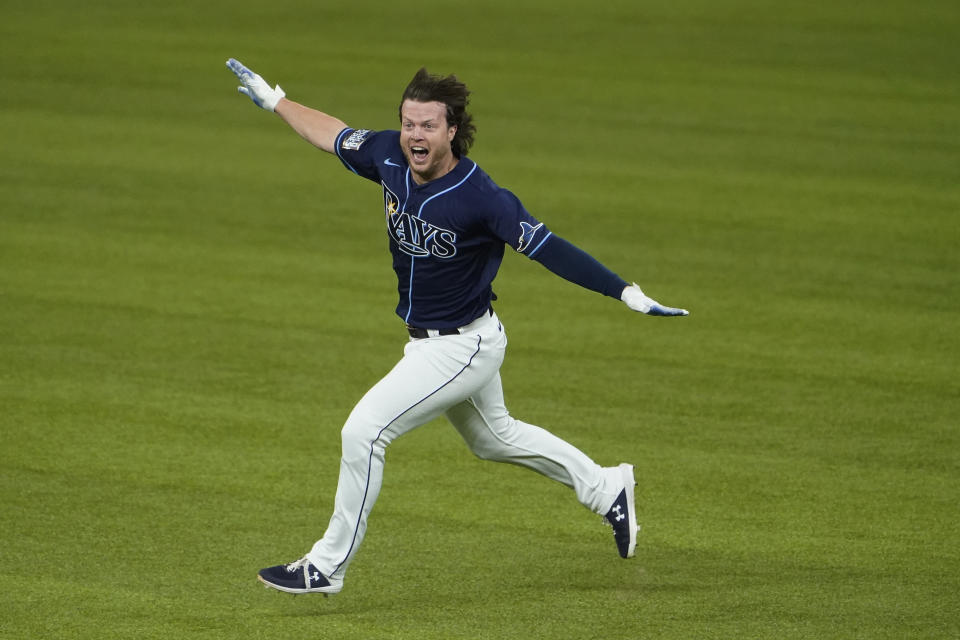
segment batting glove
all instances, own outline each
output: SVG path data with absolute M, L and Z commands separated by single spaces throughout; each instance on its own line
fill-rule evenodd
M 237 90 L 241 93 L 246 95 L 258 106 L 273 113 L 280 99 L 285 98 L 285 93 L 278 84 L 272 90 L 264 79 L 235 59 L 231 58 L 226 63 L 227 67 L 238 77 L 242 84 Z
M 654 316 L 685 316 L 689 315 L 688 310 L 664 306 L 645 295 L 637 284 L 633 284 L 624 288 L 620 299 L 632 310 Z

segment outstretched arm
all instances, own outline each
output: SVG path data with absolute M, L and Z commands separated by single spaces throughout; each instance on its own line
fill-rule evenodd
M 568 280 L 584 287 L 621 300 L 632 310 L 655 316 L 688 316 L 688 311 L 684 309 L 667 307 L 646 296 L 637 284 L 630 285 L 591 256 L 562 238 L 552 234 L 528 256 L 539 262 L 552 272 Z
M 336 136 L 348 126 L 339 119 L 317 110 L 283 98 L 276 107 L 275 112 L 302 137 L 315 146 L 330 153 L 334 153 Z
M 273 89 L 258 75 L 238 61 L 232 58 L 225 63 L 242 83 L 238 91 L 249 97 L 259 107 L 277 114 L 302 137 L 315 146 L 333 154 L 337 135 L 348 126 L 337 118 L 285 98 L 285 93 L 277 84 Z

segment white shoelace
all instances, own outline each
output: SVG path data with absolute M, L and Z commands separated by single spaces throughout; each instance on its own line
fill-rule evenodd
M 286 566 L 286 571 L 291 573 L 301 568 L 307 564 L 308 559 L 306 556 L 296 561 L 291 563 Z

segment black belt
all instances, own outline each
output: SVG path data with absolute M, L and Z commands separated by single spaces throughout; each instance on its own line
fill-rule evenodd
M 427 329 L 409 326 L 406 327 L 411 338 L 418 339 L 425 339 L 430 337 Z M 437 332 L 439 336 L 459 335 L 460 333 L 459 329 L 455 328 L 448 329 L 439 329 Z
M 430 337 L 429 330 L 424 328 L 415 327 L 408 325 L 406 327 L 411 338 L 416 339 L 425 339 Z M 447 329 L 440 329 L 436 331 L 439 336 L 460 335 L 460 329 L 456 328 L 449 328 Z M 493 310 L 491 306 L 488 311 L 489 316 L 493 316 Z

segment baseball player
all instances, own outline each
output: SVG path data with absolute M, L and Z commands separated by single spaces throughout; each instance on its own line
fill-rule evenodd
M 384 220 L 398 285 L 397 315 L 402 319 L 409 337 L 401 361 L 363 396 L 342 427 L 342 456 L 333 512 L 325 533 L 299 561 L 262 569 L 258 577 L 267 586 L 289 593 L 336 593 L 342 590 L 344 576 L 365 535 L 368 519 L 382 484 L 385 449 L 395 438 L 443 414 L 479 458 L 521 465 L 572 488 L 579 502 L 611 524 L 620 557 L 634 556 L 638 527 L 634 499 L 633 465 L 601 467 L 580 450 L 543 429 L 512 417 L 505 406 L 499 371 L 507 344 L 506 332 L 491 304 L 496 298 L 491 287 L 507 245 L 569 281 L 624 302 L 632 310 L 655 316 L 685 316 L 688 311 L 661 305 L 558 235 L 529 213 L 513 193 L 498 186 L 467 154 L 476 131 L 467 108 L 469 91 L 455 76 L 436 76 L 421 68 L 406 88 L 399 107 L 400 130 L 377 131 L 351 128 L 339 119 L 287 99 L 279 85 L 272 88 L 261 77 L 233 58 L 226 65 L 242 82 L 238 90 L 251 98 L 255 105 L 278 115 L 310 144 L 335 155 L 349 171 L 379 184 L 383 190 Z

